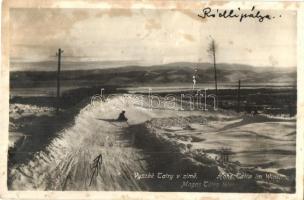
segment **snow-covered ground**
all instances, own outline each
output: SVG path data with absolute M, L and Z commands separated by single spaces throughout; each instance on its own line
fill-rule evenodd
M 259 166 L 270 165 L 267 167 L 284 168 L 291 168 L 295 166 L 295 139 L 296 135 L 295 130 L 295 120 L 275 120 L 260 116 L 245 116 L 226 118 L 218 116 L 206 116 L 207 121 L 204 123 L 199 123 L 190 119 L 188 122 L 181 123 L 176 119 L 165 119 L 152 121 L 154 128 L 165 137 L 178 141 L 180 143 L 191 146 L 191 149 L 203 149 L 210 152 L 215 152 L 221 150 L 221 148 L 228 148 L 232 150 L 234 154 L 231 155 L 231 161 L 238 161 L 244 165 Z M 166 124 L 172 124 L 173 121 L 174 126 L 169 126 Z M 161 120 L 162 124 L 158 125 Z
M 19 119 L 23 117 L 27 117 L 34 116 L 38 117 L 43 115 L 46 116 L 51 116 L 53 111 L 54 111 L 54 108 L 38 106 L 25 104 L 21 104 L 13 103 L 15 104 L 10 104 L 9 108 L 10 112 L 9 113 L 10 118 L 9 131 L 10 129 L 9 138 L 9 148 L 13 147 L 16 142 L 23 139 L 27 137 L 27 135 L 19 131 L 18 130 L 24 126 L 24 124 L 16 122 Z
M 135 95 L 119 95 L 103 101 L 95 101 L 83 108 L 75 119 L 75 125 L 62 131 L 44 150 L 36 153 L 33 159 L 26 164 L 14 165 L 9 172 L 10 189 L 19 190 L 35 189 L 44 190 L 149 190 L 149 185 L 144 182 L 135 180 L 134 172 L 147 173 L 149 158 L 142 149 L 133 146 L 133 135 L 126 137 L 126 133 L 129 127 L 137 125 L 143 125 L 149 134 L 169 147 L 175 147 L 179 153 L 197 162 L 207 161 L 214 164 L 219 164 L 219 153 L 222 148 L 229 148 L 234 153 L 229 157 L 230 161 L 244 167 L 252 167 L 258 170 L 268 170 L 277 173 L 277 169 L 284 169 L 295 168 L 295 119 L 272 119 L 265 116 L 248 116 L 225 111 L 182 111 L 166 109 L 150 109 L 146 101 L 139 103 Z M 128 123 L 111 121 L 111 119 L 116 119 L 121 110 L 125 110 Z M 102 163 L 98 170 L 98 174 L 94 173 L 94 160 L 102 154 Z M 225 166 L 219 166 L 219 171 L 225 170 Z M 285 191 L 289 191 L 288 187 Z

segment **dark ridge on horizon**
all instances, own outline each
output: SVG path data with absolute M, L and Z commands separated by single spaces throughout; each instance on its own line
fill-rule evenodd
M 126 71 L 123 69 L 133 70 L 137 69 L 141 70 L 145 69 L 148 70 L 166 67 L 183 68 L 187 67 L 188 68 L 197 69 L 213 67 L 213 64 L 208 62 L 175 62 L 163 64 L 148 65 L 132 64 L 122 64 L 129 62 L 121 61 L 114 61 L 116 62 L 110 61 L 63 61 L 61 65 L 62 65 L 62 71 L 80 71 L 101 70 L 105 70 L 112 69 Z M 19 62 L 11 61 L 10 64 L 12 67 L 11 72 L 31 71 L 44 72 L 51 72 L 57 70 L 57 61 L 49 61 L 27 62 Z M 296 71 L 296 66 L 281 67 L 265 66 L 256 66 L 244 64 L 234 63 L 217 63 L 217 69 L 225 68 L 229 67 L 231 69 L 246 70 L 250 70 L 254 69 L 260 71 L 274 69 L 272 70 L 287 71 Z M 14 69 L 13 65 L 17 65 L 16 64 L 20 65 L 24 65 L 25 70 L 18 68 L 20 69 Z M 36 70 L 36 68 L 45 68 L 45 70 L 40 69 Z M 52 67 L 52 70 L 49 69 Z M 75 65 L 77 66 L 75 69 Z M 74 66 L 74 68 L 71 67 Z
M 128 86 L 135 86 L 147 84 L 153 85 L 154 84 L 192 84 L 192 77 L 195 69 L 197 68 L 198 82 L 201 83 L 209 83 L 214 81 L 214 73 L 213 64 L 207 63 L 192 63 L 185 62 L 181 63 L 171 63 L 163 65 L 156 65 L 143 67 L 139 66 L 130 66 L 111 68 L 80 70 L 63 70 L 61 73 L 61 79 L 64 83 L 68 83 L 74 85 L 78 82 L 81 82 L 85 85 L 105 85 Z M 221 64 L 217 64 L 218 71 L 218 81 L 222 83 L 236 83 L 239 79 L 245 84 L 255 84 L 268 83 L 281 84 L 296 85 L 296 70 L 281 68 L 254 67 L 247 65 Z M 10 81 L 11 87 L 29 87 L 54 85 L 57 73 L 56 71 L 10 71 Z

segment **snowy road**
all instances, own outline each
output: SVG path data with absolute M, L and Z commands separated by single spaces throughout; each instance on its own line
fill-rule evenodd
M 193 166 L 205 165 L 194 158 L 200 150 L 205 149 L 215 151 L 226 145 L 234 151 L 249 155 L 236 154 L 237 160 L 246 163 L 255 162 L 257 156 L 264 156 L 259 159 L 259 163 L 270 162 L 277 163 L 277 168 L 293 166 L 294 158 L 293 151 L 295 140 L 294 128 L 295 124 L 294 120 L 280 120 L 268 119 L 262 116 L 252 117 L 246 117 L 223 111 L 219 112 L 185 111 L 178 112 L 174 110 L 150 109 L 144 105 L 139 106 L 132 95 L 126 96 L 117 96 L 105 101 L 96 101 L 84 107 L 76 117 L 74 125 L 62 131 L 43 151 L 37 152 L 32 160 L 25 164 L 15 164 L 9 172 L 9 189 L 16 190 L 95 190 L 100 191 L 139 190 L 153 190 L 150 183 L 140 180 L 136 180 L 135 174 L 144 174 L 149 173 L 151 158 L 146 151 L 134 145 L 135 134 L 128 129 L 134 125 L 143 125 L 149 127 L 156 140 L 162 141 L 169 147 L 175 147 L 191 161 Z M 126 110 L 127 123 L 113 121 L 122 110 Z M 239 142 L 258 147 L 244 153 L 245 146 L 239 146 Z M 139 128 L 135 133 L 143 135 L 142 140 L 147 140 L 146 136 Z M 278 125 L 282 126 L 280 133 L 274 134 Z M 151 141 L 141 141 L 147 145 L 151 145 Z M 179 164 L 172 164 L 174 168 L 183 166 Z M 259 132 L 253 132 L 252 125 L 261 129 L 253 129 Z M 197 158 L 208 156 L 204 153 Z M 275 155 L 271 157 L 265 156 L 268 150 L 268 155 Z M 203 123 L 206 118 L 208 123 Z
M 153 110 L 153 112 L 147 108 L 139 107 L 134 105 L 134 99 L 129 96 L 125 97 L 119 96 L 108 100 L 107 102 L 95 101 L 82 109 L 75 119 L 75 125 L 61 132 L 59 137 L 54 139 L 45 151 L 41 151 L 35 154 L 34 159 L 27 164 L 17 165 L 12 168 L 9 174 L 9 185 L 11 189 L 26 190 L 36 189 L 41 190 L 143 190 L 148 188 L 142 181 L 139 182 L 135 180 L 134 173 L 144 173 L 147 168 L 147 163 L 141 149 L 135 148 L 133 144 L 134 136 L 126 134 L 126 130 L 128 126 L 142 123 L 152 118 L 175 116 L 177 111 L 172 111 L 164 112 L 160 110 Z M 129 118 L 128 124 L 123 122 L 109 122 L 108 119 L 115 119 L 122 110 L 127 110 L 126 116 Z M 102 154 L 102 163 L 98 169 L 94 172 L 94 159 Z
M 125 130 L 128 125 L 125 123 L 109 122 L 100 119 L 112 119 L 117 117 L 119 110 L 123 109 L 132 110 L 123 106 L 118 99 L 106 103 L 100 102 L 96 102 L 85 107 L 76 118 L 74 126 L 61 132 L 60 137 L 53 140 L 46 150 L 37 153 L 32 161 L 30 161 L 27 165 L 23 165 L 13 168 L 11 172 L 11 185 L 12 189 L 20 189 L 61 190 L 141 190 L 147 187 L 143 184 L 139 185 L 135 180 L 133 173 L 136 172 L 141 173 L 146 167 L 144 156 L 140 149 L 134 148 L 132 144 L 132 136 L 126 136 Z M 94 159 L 101 154 L 100 167 L 94 168 Z

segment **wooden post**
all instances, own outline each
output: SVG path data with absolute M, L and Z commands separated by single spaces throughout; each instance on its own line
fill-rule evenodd
M 237 112 L 240 112 L 240 92 L 241 82 L 239 79 L 238 83 L 238 87 L 237 98 Z
M 214 40 L 213 38 L 210 44 L 209 43 L 208 51 L 213 58 L 214 72 L 215 89 L 216 103 L 218 106 L 218 92 L 217 79 L 217 75 L 216 60 L 216 45 Z
M 217 81 L 217 76 L 216 61 L 216 55 L 215 53 L 216 49 L 214 40 L 212 40 L 212 45 L 211 43 L 212 47 L 213 58 L 214 70 L 214 74 L 215 84 L 215 88 L 216 98 L 218 94 Z
M 58 51 L 59 52 L 55 54 L 58 56 L 58 62 L 57 77 L 57 110 L 56 108 L 57 113 L 59 112 L 60 102 L 60 79 L 61 63 L 61 55 L 63 52 L 64 51 L 59 48 Z

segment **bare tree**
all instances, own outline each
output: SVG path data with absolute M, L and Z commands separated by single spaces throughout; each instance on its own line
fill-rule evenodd
M 211 42 L 209 44 L 207 51 L 212 58 L 213 58 L 214 72 L 215 87 L 216 99 L 218 95 L 217 82 L 217 76 L 216 61 L 216 55 L 217 47 L 214 39 L 212 38 Z

